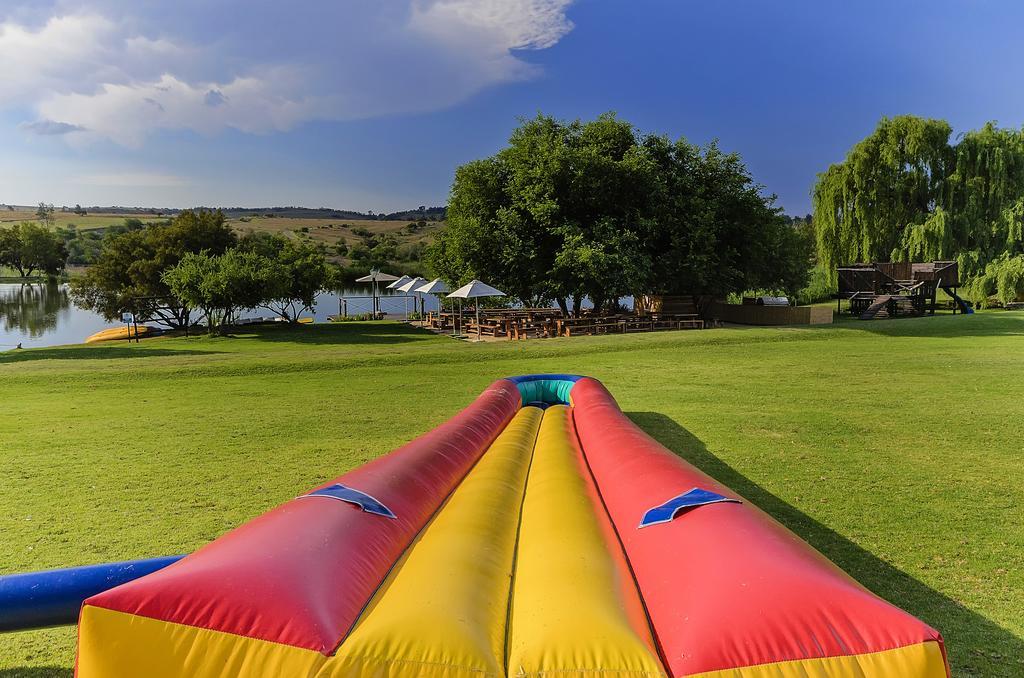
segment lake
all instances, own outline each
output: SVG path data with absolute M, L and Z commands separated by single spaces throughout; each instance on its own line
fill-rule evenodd
M 110 323 L 94 312 L 79 308 L 71 302 L 66 284 L 46 283 L 0 283 L 0 351 L 12 349 L 20 343 L 23 348 L 30 348 L 80 343 L 88 336 L 100 330 L 120 325 L 119 321 Z M 347 300 L 348 315 L 370 313 L 372 308 L 368 288 L 318 294 L 314 316 L 317 322 L 326 322 L 328 315 L 338 315 L 342 297 Z M 414 307 L 408 297 L 383 295 L 381 299 L 381 311 L 399 318 Z M 263 308 L 242 313 L 242 317 L 274 315 Z M 427 296 L 426 301 L 427 310 L 437 309 L 437 297 Z

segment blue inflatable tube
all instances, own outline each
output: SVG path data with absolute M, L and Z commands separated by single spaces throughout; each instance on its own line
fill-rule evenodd
M 179 560 L 182 556 L 163 557 L 0 576 L 0 632 L 22 630 L 77 623 L 81 603 L 88 597 L 159 570 Z

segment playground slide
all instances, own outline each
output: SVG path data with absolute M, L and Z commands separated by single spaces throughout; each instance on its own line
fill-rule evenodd
M 940 678 L 949 676 L 940 633 L 870 593 L 773 519 L 653 441 L 624 416 L 607 390 L 596 380 L 565 375 L 538 375 L 499 380 L 455 418 L 399 449 L 280 506 L 167 567 L 86 599 L 80 613 L 77 673 L 81 678 L 227 676 L 488 678 L 542 676 L 610 678 L 702 677 L 713 678 L 881 677 Z
M 960 297 L 952 288 L 944 287 L 943 291 L 951 297 L 963 314 L 972 314 L 974 311 L 970 304 Z

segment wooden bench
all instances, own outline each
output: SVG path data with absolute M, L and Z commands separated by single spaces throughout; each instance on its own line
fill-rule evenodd
M 625 332 L 625 324 L 621 321 L 616 320 L 614 321 L 569 323 L 563 326 L 563 336 L 569 337 L 572 336 L 605 334 L 612 332 Z
M 467 334 L 477 334 L 491 336 L 496 338 L 502 336 L 508 336 L 508 333 L 503 323 L 481 321 L 479 325 L 474 321 L 466 322 Z

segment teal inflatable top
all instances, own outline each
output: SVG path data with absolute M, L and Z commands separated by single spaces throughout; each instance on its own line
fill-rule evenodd
M 576 382 L 582 378 L 578 375 L 556 374 L 534 374 L 506 378 L 517 385 L 521 395 L 523 406 L 532 405 L 545 407 L 551 405 L 570 404 L 570 392 Z

